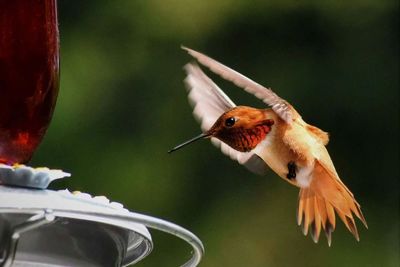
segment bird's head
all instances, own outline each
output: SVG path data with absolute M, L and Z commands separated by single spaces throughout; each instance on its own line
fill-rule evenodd
M 270 132 L 274 122 L 273 118 L 268 118 L 264 110 L 262 110 L 245 106 L 239 106 L 227 111 L 221 115 L 209 130 L 192 139 L 177 146 L 169 151 L 169 153 L 181 148 L 193 142 L 203 138 L 214 137 L 227 144 L 234 149 L 241 152 L 248 152 L 255 148 L 266 136 Z

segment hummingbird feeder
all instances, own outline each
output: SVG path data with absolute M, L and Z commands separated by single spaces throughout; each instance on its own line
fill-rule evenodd
M 0 0 L 0 88 L 2 103 L 0 107 L 0 267 L 21 266 L 90 266 L 94 267 L 111 266 L 125 266 L 139 262 L 151 253 L 154 244 L 147 227 L 165 232 L 182 239 L 192 247 L 192 258 L 182 266 L 198 266 L 204 251 L 201 241 L 193 234 L 180 226 L 157 218 L 128 211 L 122 204 L 110 201 L 104 196 L 94 197 L 89 194 L 65 190 L 57 191 L 46 189 L 53 180 L 69 177 L 70 173 L 46 168 L 34 168 L 24 165 L 29 161 L 44 135 L 50 123 L 57 97 L 59 86 L 59 41 L 56 0 L 22 1 Z

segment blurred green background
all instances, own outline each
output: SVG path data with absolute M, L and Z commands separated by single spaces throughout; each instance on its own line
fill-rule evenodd
M 199 0 L 195 1 L 171 0 L 123 1 L 67 1 L 59 0 L 59 17 L 61 40 L 61 81 L 59 98 L 51 126 L 31 164 L 65 169 L 74 175 L 66 181 L 57 183 L 52 187 L 83 191 L 96 195 L 105 195 L 135 211 L 166 219 L 188 228 L 203 240 L 206 250 L 202 266 L 399 266 L 399 61 L 399 12 L 398 1 L 267 1 Z M 298 189 L 289 185 L 272 172 L 264 177 L 254 175 L 222 154 L 206 140 L 171 155 L 165 152 L 173 146 L 199 133 L 199 126 L 193 118 L 182 81 L 185 77 L 181 67 L 192 59 L 179 49 L 182 44 L 206 53 L 266 86 L 270 86 L 281 96 L 294 105 L 306 121 L 331 133 L 331 140 L 328 149 L 340 175 L 359 201 L 369 225 L 368 231 L 359 223 L 361 241 L 357 243 L 341 222 L 334 233 L 332 248 L 327 247 L 324 235 L 317 245 L 309 237 L 304 237 L 295 221 Z M 136 266 L 178 266 L 190 257 L 190 250 L 184 243 L 165 234 L 152 231 L 155 247 L 151 255 Z M 263 107 L 261 102 L 226 82 L 216 80 L 235 103 Z

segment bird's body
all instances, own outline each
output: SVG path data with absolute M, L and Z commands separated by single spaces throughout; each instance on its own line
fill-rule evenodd
M 295 122 L 289 125 L 283 121 L 270 109 L 265 111 L 268 117 L 273 118 L 275 126 L 267 137 L 256 147 L 254 152 L 278 175 L 285 180 L 298 187 L 305 186 L 309 183 L 309 175 L 304 175 L 309 173 L 313 166 L 314 158 L 311 152 L 314 146 L 318 144 L 318 140 L 307 131 L 304 126 L 303 121 Z M 297 169 L 297 173 L 295 179 L 291 179 L 287 178 L 289 162 L 294 162 Z
M 304 122 L 300 116 L 294 119 L 292 123 L 288 124 L 277 116 L 271 108 L 264 111 L 266 116 L 274 120 L 274 126 L 266 138 L 255 148 L 254 153 L 258 155 L 272 170 L 285 180 L 298 187 L 306 187 L 310 184 L 311 177 L 310 173 L 314 166 L 315 158 L 324 153 L 329 157 L 324 145 L 328 140 L 327 134 L 319 129 Z M 295 179 L 288 178 L 288 162 L 293 162 L 297 169 Z
M 340 179 L 336 171 L 326 148 L 329 138 L 327 133 L 314 126 L 307 124 L 292 106 L 269 89 L 258 84 L 237 72 L 206 56 L 193 50 L 184 48 L 201 63 L 217 74 L 256 96 L 272 107 L 267 109 L 259 109 L 243 106 L 236 106 L 214 82 L 206 76 L 196 64 L 189 64 L 185 66 L 187 77 L 185 81 L 189 92 L 189 99 L 194 107 L 194 115 L 201 123 L 203 134 L 189 142 L 205 137 L 211 137 L 212 142 L 221 149 L 223 153 L 238 161 L 252 171 L 259 174 L 265 174 L 268 167 L 286 181 L 300 188 L 298 212 L 297 217 L 298 224 L 303 226 L 303 231 L 305 235 L 310 229 L 314 242 L 318 241 L 321 229 L 325 231 L 330 245 L 331 234 L 335 227 L 335 211 L 358 241 L 359 238 L 353 215 L 357 216 L 366 226 L 365 220 L 353 195 Z

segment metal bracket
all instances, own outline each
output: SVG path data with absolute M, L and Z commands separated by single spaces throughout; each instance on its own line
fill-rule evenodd
M 193 267 L 197 266 L 200 262 L 204 253 L 204 247 L 202 243 L 199 238 L 189 231 L 180 226 L 170 222 L 150 216 L 132 212 L 123 215 L 119 214 L 107 214 L 95 212 L 87 211 L 84 212 L 80 211 L 74 211 L 75 214 L 81 213 L 87 215 L 99 216 L 113 218 L 117 218 L 124 221 L 130 222 L 134 222 L 145 225 L 147 227 L 167 233 L 177 237 L 188 243 L 193 249 L 192 256 L 188 261 L 179 267 Z M 70 217 L 69 213 L 68 211 L 54 210 L 55 216 L 60 217 Z
M 14 226 L 10 229 L 11 235 L 10 233 L 9 239 L 7 243 L 4 255 L 1 259 L 0 267 L 11 267 L 15 259 L 15 255 L 17 250 L 18 242 L 21 235 L 27 232 L 40 227 L 40 226 L 48 224 L 54 221 L 56 217 L 52 214 L 54 213 L 50 210 L 44 210 L 44 211 L 34 215 L 24 222 Z

